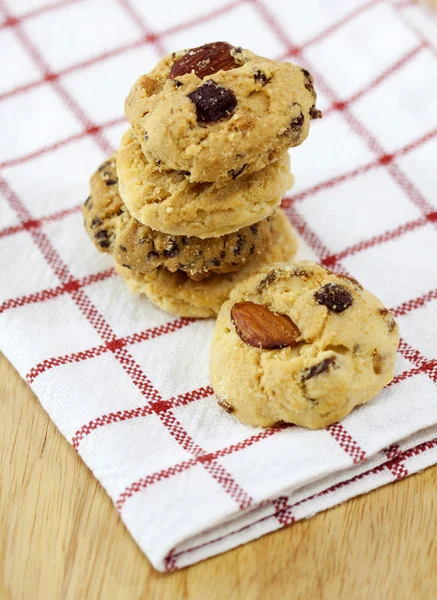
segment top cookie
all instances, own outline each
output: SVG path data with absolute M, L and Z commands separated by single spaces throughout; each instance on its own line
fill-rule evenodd
M 289 63 L 283 63 L 260 57 L 249 51 L 234 47 L 224 42 L 217 42 L 186 51 L 180 51 L 164 57 L 150 73 L 139 78 L 126 99 L 125 112 L 148 160 L 153 161 L 161 169 L 183 171 L 188 180 L 207 182 L 233 179 L 244 173 L 256 171 L 275 161 L 284 149 L 301 144 L 308 135 L 310 119 L 322 116 L 315 106 L 316 96 L 309 71 Z

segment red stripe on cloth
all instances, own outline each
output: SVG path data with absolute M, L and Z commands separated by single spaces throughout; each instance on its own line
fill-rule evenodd
M 397 443 L 393 443 L 389 448 L 383 450 L 389 460 L 387 466 L 390 470 L 394 476 L 396 480 L 401 479 L 405 477 L 409 474 L 407 469 L 403 461 L 400 448 Z
M 323 111 L 323 116 L 326 118 L 331 112 L 340 110 L 340 111 L 344 109 L 346 105 L 351 105 L 361 98 L 367 95 L 376 88 L 383 82 L 402 68 L 424 48 L 427 46 L 422 42 L 408 52 L 376 77 L 368 84 L 350 97 L 349 98 L 335 101 L 328 108 Z
M 432 290 L 421 296 L 411 300 L 405 302 L 391 311 L 393 315 L 397 317 L 402 316 L 413 310 L 420 308 L 430 301 L 437 299 L 437 288 Z
M 22 22 L 38 16 L 42 14 L 55 11 L 68 5 L 77 3 L 84 0 L 59 0 L 59 1 L 50 3 L 28 11 L 19 15 L 12 15 L 6 18 L 0 25 L 0 30 L 4 28 L 13 27 L 18 23 L 22 23 Z
M 74 435 L 72 439 L 72 447 L 77 450 L 83 438 L 100 427 L 108 425 L 117 422 L 121 422 L 132 419 L 146 416 L 156 412 L 156 402 L 154 408 L 150 404 L 132 409 L 121 410 L 105 414 L 97 418 L 82 426 Z M 213 393 L 213 389 L 209 387 L 202 387 L 171 399 L 167 403 L 165 409 L 166 410 L 187 404 L 201 399 L 207 397 Z
M 280 58 L 280 60 L 284 60 L 291 55 L 298 56 L 309 47 L 320 42 L 343 27 L 345 25 L 356 18 L 361 14 L 366 12 L 375 6 L 382 3 L 385 0 L 371 0 L 368 3 L 358 7 L 345 15 L 337 21 L 314 36 L 305 41 L 299 46 L 292 46 L 291 50 Z M 270 23 L 271 27 L 276 29 L 275 24 L 272 20 L 270 14 L 263 11 L 263 6 L 260 4 L 260 10 L 264 13 L 266 18 Z
M 7 300 L 0 305 L 0 314 L 10 309 L 16 308 L 30 304 L 41 302 L 55 298 L 62 294 L 69 293 L 81 288 L 104 280 L 114 275 L 114 269 L 111 268 L 104 271 L 84 277 L 78 280 L 73 279 L 62 285 L 25 296 L 20 297 Z
M 354 464 L 361 462 L 366 459 L 366 453 L 347 431 L 341 423 L 336 423 L 325 428 L 338 443 L 343 450 L 351 457 Z
M 85 130 L 77 134 L 72 135 L 62 139 L 50 145 L 41 148 L 25 155 L 6 160 L 0 163 L 0 169 L 2 169 L 19 165 L 54 151 L 64 146 L 87 137 L 90 136 L 90 130 L 86 128 Z M 96 132 L 126 122 L 127 127 L 127 122 L 125 117 L 121 117 L 104 123 L 100 125 L 93 126 L 93 131 Z
M 80 211 L 82 205 L 76 205 L 76 206 L 56 212 L 46 216 L 40 218 L 36 220 L 32 220 L 26 221 L 18 225 L 13 226 L 5 228 L 0 231 L 0 239 L 4 237 L 25 231 L 31 228 L 37 228 L 41 227 L 44 223 L 53 222 L 60 220 L 75 213 Z
M 26 51 L 40 70 L 45 80 L 49 82 L 54 90 L 77 120 L 83 125 L 90 135 L 94 137 L 96 142 L 104 152 L 108 153 L 113 149 L 109 143 L 99 130 L 97 126 L 88 118 L 80 106 L 59 82 L 56 76 L 53 76 L 48 65 L 37 48 L 33 43 L 18 21 L 14 26 L 14 30 L 21 44 Z M 6 15 L 10 16 L 6 6 L 4 0 L 0 0 L 0 5 Z
M 85 350 L 47 359 L 39 363 L 28 372 L 26 379 L 31 385 L 38 376 L 51 369 L 59 366 L 81 362 L 90 358 L 96 357 L 106 352 L 113 352 L 126 346 L 158 337 L 176 331 L 189 324 L 192 321 L 188 319 L 179 319 L 160 326 L 144 330 L 143 332 L 119 338 L 112 339 L 104 344 Z
M 176 553 L 174 547 L 168 554 L 164 562 L 167 570 L 172 571 L 177 570 L 177 559 L 181 556 L 192 552 L 227 538 L 238 534 L 257 525 L 262 522 L 275 518 L 280 523 L 280 515 L 278 512 L 259 519 L 229 533 L 211 540 Z M 348 486 L 369 476 L 377 474 L 387 469 L 391 471 L 389 461 L 357 475 L 349 479 L 333 485 L 318 493 L 303 499 L 291 505 L 284 502 L 285 507 L 279 510 L 289 511 L 289 508 L 294 509 L 317 498 L 331 494 L 338 490 Z M 437 446 L 437 439 L 423 443 L 412 449 L 405 451 L 399 456 L 403 460 L 418 455 Z M 281 497 L 276 500 L 272 500 L 271 504 L 275 505 L 275 502 L 279 501 L 278 505 L 281 506 L 281 502 L 284 497 Z M 286 522 L 283 526 L 287 526 L 290 524 Z
M 251 446 L 266 438 L 277 434 L 285 428 L 284 427 L 268 428 L 242 441 L 219 450 L 202 455 L 188 461 L 184 461 L 174 466 L 155 473 L 130 484 L 119 497 L 115 503 L 120 512 L 125 502 L 135 494 L 143 490 L 157 482 L 175 475 L 190 468 L 201 461 L 203 464 L 216 460 L 217 458 L 233 454 Z
M 400 237 L 405 234 L 427 224 L 429 220 L 425 217 L 423 217 L 399 226 L 393 230 L 384 232 L 384 233 L 362 241 L 354 245 L 347 248 L 341 252 L 324 257 L 321 262 L 327 265 L 331 265 L 345 258 L 370 248 Z

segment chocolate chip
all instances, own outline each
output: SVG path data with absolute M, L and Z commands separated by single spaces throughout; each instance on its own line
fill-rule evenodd
M 223 251 L 221 251 L 220 255 L 219 255 L 221 259 L 224 259 L 226 255 L 226 253 L 223 249 Z
M 279 272 L 276 270 L 272 270 L 263 278 L 257 286 L 256 291 L 261 292 L 267 287 L 273 283 L 277 280 L 279 276 Z
M 304 122 L 304 117 L 302 112 L 300 112 L 300 114 L 291 121 L 288 128 L 290 132 L 300 132 L 300 130 Z
M 330 310 L 337 313 L 343 312 L 353 304 L 353 298 L 351 294 L 344 286 L 334 283 L 328 283 L 321 288 L 314 294 L 316 301 L 320 304 L 325 306 Z
M 102 240 L 98 240 L 97 244 L 102 248 L 108 248 L 110 245 L 110 241 L 107 239 L 100 239 Z
M 232 413 L 235 410 L 228 401 L 224 399 L 221 399 L 217 402 L 220 407 L 228 413 Z
M 99 230 L 95 235 L 96 239 L 107 239 L 108 237 L 108 231 L 106 230 Z
M 221 260 L 218 258 L 214 258 L 212 262 L 215 267 L 219 267 L 221 264 Z
M 181 241 L 181 242 L 183 245 L 187 245 L 188 243 L 188 237 L 186 236 L 182 236 Z
M 302 72 L 304 76 L 304 84 L 305 88 L 309 91 L 315 96 L 315 93 L 313 83 L 313 78 L 311 74 L 308 70 L 301 68 Z
M 270 79 L 268 78 L 264 72 L 259 69 L 257 69 L 254 73 L 254 81 L 257 83 L 261 83 L 262 87 L 266 85 Z
M 156 158 L 155 163 L 157 166 L 161 165 L 161 160 L 157 159 Z
M 123 245 L 120 245 L 119 247 L 122 252 L 127 252 L 127 248 Z
M 149 139 L 149 136 L 147 132 L 144 132 L 144 140 L 146 143 Z
M 147 254 L 147 258 L 150 259 L 157 258 L 159 257 L 159 253 L 155 251 L 151 251 Z
M 335 358 L 326 358 L 321 362 L 303 371 L 301 377 L 302 381 L 306 381 L 320 374 L 329 370 L 331 366 L 335 364 Z
M 226 118 L 229 118 L 238 103 L 234 93 L 230 90 L 222 86 L 217 85 L 213 80 L 208 80 L 207 82 L 186 96 L 194 103 L 196 110 L 197 120 L 202 123 L 207 123 L 216 122 Z
M 118 180 L 119 179 L 109 179 L 105 181 L 105 182 L 107 186 L 111 186 L 117 184 Z
M 102 224 L 102 220 L 98 217 L 94 217 L 91 223 L 91 228 L 94 229 L 96 227 L 101 225 Z
M 180 88 L 179 87 L 183 86 L 183 83 L 176 79 L 173 80 L 173 81 L 176 88 Z
M 247 164 L 243 164 L 238 170 L 232 169 L 228 171 L 228 175 L 232 177 L 233 181 L 234 180 L 242 174 L 246 169 L 248 165 Z
M 378 309 L 380 314 L 385 320 L 387 324 L 389 332 L 391 332 L 395 329 L 396 325 L 396 323 L 391 313 L 388 309 L 384 308 L 385 309 Z
M 250 228 L 251 232 L 255 235 L 259 234 L 258 233 L 258 225 L 254 224 L 255 225 L 251 225 Z
M 309 110 L 309 114 L 311 119 L 318 119 L 323 117 L 322 112 L 319 110 L 314 106 L 312 106 Z
M 235 255 L 239 256 L 240 255 L 245 243 L 244 238 L 243 238 L 240 233 L 238 236 L 237 242 L 235 246 L 233 251 Z
M 165 249 L 163 253 L 168 258 L 173 258 L 179 254 L 180 253 L 180 249 L 177 243 L 173 240 L 169 249 Z

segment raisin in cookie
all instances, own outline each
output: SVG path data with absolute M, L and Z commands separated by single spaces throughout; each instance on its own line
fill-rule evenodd
M 392 380 L 396 352 L 399 344 L 398 328 L 391 314 L 375 296 L 363 289 L 359 283 L 345 276 L 337 275 L 314 263 L 304 261 L 294 264 L 280 264 L 257 274 L 235 287 L 219 314 L 212 341 L 210 371 L 212 385 L 221 406 L 242 421 L 257 426 L 270 426 L 281 421 L 315 429 L 325 427 L 344 417 L 356 406 L 370 400 Z
M 309 72 L 290 63 L 283 63 L 258 56 L 249 51 L 234 47 L 224 42 L 218 42 L 174 53 L 163 58 L 150 73 L 139 78 L 128 95 L 125 105 L 125 112 L 148 160 L 163 169 L 179 170 L 192 182 L 231 180 L 263 168 L 275 161 L 288 148 L 301 144 L 308 135 L 310 120 L 322 116 L 315 106 L 316 95 Z
M 173 273 L 164 268 L 159 268 L 148 274 L 144 274 L 116 265 L 116 270 L 122 277 L 132 292 L 145 294 L 151 302 L 164 310 L 179 316 L 207 318 L 217 315 L 223 302 L 227 299 L 232 289 L 236 284 L 260 269 L 270 264 L 278 261 L 291 260 L 297 251 L 297 240 L 284 213 L 279 209 L 277 214 L 272 219 L 273 235 L 262 254 L 258 254 L 239 271 L 227 274 L 213 275 L 201 281 L 194 281 L 180 271 Z
M 285 191 L 293 185 L 293 179 L 289 169 L 289 156 L 285 151 L 276 162 L 255 173 L 244 176 L 226 184 L 204 183 L 190 183 L 183 174 L 172 171 L 160 171 L 144 157 L 140 144 L 130 129 L 123 137 L 117 155 L 117 167 L 120 191 L 123 200 L 132 216 L 145 225 L 172 235 L 196 236 L 202 238 L 220 237 L 262 220 L 273 212 L 279 204 Z
M 214 273 L 228 273 L 241 269 L 246 263 L 264 251 L 273 234 L 271 217 L 231 234 L 217 238 L 205 239 L 183 236 L 172 236 L 156 231 L 140 223 L 129 214 L 119 195 L 115 156 L 103 163 L 91 178 L 91 193 L 83 207 L 86 230 L 99 251 L 111 253 L 117 263 L 129 269 L 133 269 L 141 273 L 147 273 L 162 266 L 171 272 L 182 271 L 194 280 L 202 279 Z

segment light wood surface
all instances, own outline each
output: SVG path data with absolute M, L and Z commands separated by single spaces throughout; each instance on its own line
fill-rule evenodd
M 55 428 L 31 391 L 7 361 L 0 354 L 0 600 L 102 599 L 195 600 L 308 599 L 435 599 L 437 595 L 437 467 L 352 501 L 212 559 L 169 575 L 154 571 L 121 522 L 109 498 L 74 451 Z

